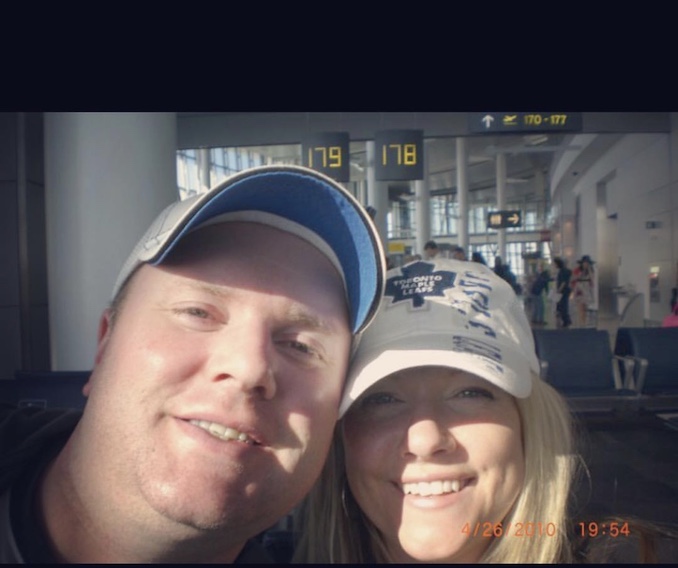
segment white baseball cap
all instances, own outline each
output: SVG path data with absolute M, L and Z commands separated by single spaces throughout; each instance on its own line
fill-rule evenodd
M 350 192 L 329 177 L 310 169 L 298 166 L 279 165 L 254 168 L 238 173 L 206 192 L 172 204 L 159 215 L 133 250 L 119 273 L 113 292 L 113 298 L 137 268 L 144 263 L 160 265 L 176 244 L 189 232 L 209 224 L 233 221 L 244 221 L 261 223 L 295 234 L 318 248 L 335 266 L 344 280 L 351 325 L 354 334 L 360 333 L 374 317 L 383 293 L 385 266 L 385 258 L 380 236 L 368 213 Z
M 539 366 L 532 333 L 521 302 L 510 285 L 482 263 L 448 259 L 413 262 L 387 272 L 384 298 L 376 318 L 363 334 L 352 362 L 339 411 L 340 418 L 361 394 L 378 381 L 397 371 L 424 366 L 444 366 L 469 372 L 490 382 L 516 397 L 523 398 L 529 396 L 532 386 L 531 372 L 538 374 Z

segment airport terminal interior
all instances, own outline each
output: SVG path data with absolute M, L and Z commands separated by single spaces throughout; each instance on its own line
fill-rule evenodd
M 372 213 L 392 267 L 424 254 L 424 244 L 433 239 L 444 256 L 461 246 L 469 263 L 474 253 L 493 267 L 497 258 L 511 270 L 516 291 L 533 323 L 538 354 L 546 362 L 543 379 L 552 381 L 562 367 L 564 377 L 594 375 L 600 390 L 561 384 L 581 428 L 580 447 L 589 475 L 581 477 L 577 514 L 583 523 L 599 514 L 633 515 L 658 522 L 678 524 L 678 335 L 672 335 L 674 350 L 663 339 L 644 335 L 661 331 L 678 291 L 678 113 L 500 112 L 378 112 L 112 113 L 0 113 L 0 188 L 8 204 L 0 214 L 2 278 L 0 293 L 0 383 L 25 380 L 31 375 L 86 373 L 92 364 L 97 320 L 129 245 L 166 202 L 206 191 L 233 173 L 262 164 L 297 164 L 315 168 L 343 184 Z M 594 295 L 580 319 L 574 299 L 569 303 L 573 325 L 565 328 L 547 288 L 536 298 L 530 292 L 540 266 L 554 274 L 553 259 L 560 256 L 571 270 L 588 254 L 596 273 Z M 562 334 L 561 350 L 550 350 L 548 332 Z M 632 350 L 646 341 L 655 347 L 641 354 Z M 98 256 L 73 243 L 85 243 L 102 251 Z M 600 357 L 587 347 L 600 340 Z M 538 301 L 545 315 L 534 316 Z M 638 330 L 626 337 L 621 329 Z

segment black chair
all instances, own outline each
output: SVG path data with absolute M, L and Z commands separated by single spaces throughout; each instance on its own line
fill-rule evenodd
M 630 365 L 629 360 L 615 355 L 612 350 L 608 331 L 590 328 L 577 328 L 573 329 L 533 329 L 536 350 L 540 363 L 542 378 L 567 398 L 572 410 L 584 412 L 590 411 L 605 412 L 624 410 L 633 410 L 638 395 L 629 385 L 623 383 L 621 367 Z M 629 376 L 631 371 L 627 371 L 624 375 Z
M 22 407 L 60 408 L 83 409 L 87 398 L 81 392 L 90 375 L 91 371 L 17 371 L 14 378 L 10 379 L 0 380 L 0 401 Z
M 617 356 L 624 357 L 633 362 L 632 376 L 635 390 L 642 396 L 641 407 L 649 409 L 678 409 L 678 328 L 672 327 L 620 327 L 617 332 L 614 351 Z

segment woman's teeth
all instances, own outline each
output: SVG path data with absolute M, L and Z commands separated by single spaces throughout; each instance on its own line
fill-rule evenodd
M 461 488 L 461 482 L 458 480 L 446 480 L 444 481 L 405 483 L 403 485 L 403 490 L 405 494 L 417 495 L 421 496 L 440 495 L 448 493 L 458 492 Z

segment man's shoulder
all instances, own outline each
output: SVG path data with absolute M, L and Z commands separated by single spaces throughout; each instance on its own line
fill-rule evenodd
M 77 410 L 61 409 L 21 408 L 11 405 L 0 403 L 0 447 L 3 451 L 0 455 L 0 488 L 4 487 L 12 481 L 27 461 L 40 456 L 51 444 L 63 444 L 81 418 L 82 412 Z
M 72 430 L 82 415 L 82 411 L 71 409 L 48 409 L 33 407 L 18 407 L 4 403 L 0 403 L 0 436 L 6 436 L 16 443 L 22 443 L 39 433 L 58 432 L 66 430 Z M 3 450 L 16 444 L 2 445 Z
M 272 556 L 264 545 L 260 542 L 258 538 L 253 538 L 248 541 L 243 549 L 233 563 L 242 564 L 246 563 L 257 564 L 268 564 L 277 563 L 276 559 Z

